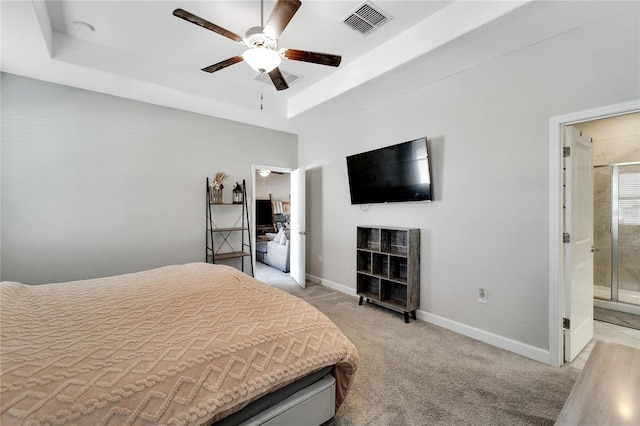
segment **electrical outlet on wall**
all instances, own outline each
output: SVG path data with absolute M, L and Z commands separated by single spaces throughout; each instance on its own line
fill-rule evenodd
M 488 292 L 486 289 L 480 288 L 478 290 L 478 302 L 483 303 L 487 303 L 488 299 Z

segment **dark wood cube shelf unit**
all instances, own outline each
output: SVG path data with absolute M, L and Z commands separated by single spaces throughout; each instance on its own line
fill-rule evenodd
M 420 230 L 413 228 L 396 228 L 369 226 L 357 227 L 357 293 L 360 297 L 359 303 L 361 306 L 364 300 L 404 313 L 405 322 L 409 323 L 409 314 L 416 320 L 416 311 L 420 304 Z

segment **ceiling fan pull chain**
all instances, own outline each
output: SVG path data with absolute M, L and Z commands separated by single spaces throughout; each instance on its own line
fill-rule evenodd
M 263 95 L 261 92 L 260 100 L 261 98 L 260 110 L 263 110 Z

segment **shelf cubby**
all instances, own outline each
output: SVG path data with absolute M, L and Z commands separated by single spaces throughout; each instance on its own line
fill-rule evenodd
M 396 229 L 381 229 L 381 251 L 387 253 L 398 255 L 402 255 L 406 256 L 408 252 L 408 236 L 406 232 L 403 232 Z
M 380 280 L 372 276 L 358 273 L 357 276 L 357 290 L 358 294 L 370 300 L 376 301 L 380 300 Z
M 376 228 L 358 228 L 357 235 L 357 249 L 364 249 L 374 251 L 380 251 L 380 230 Z
M 372 274 L 372 253 L 368 251 L 364 251 L 358 250 L 357 253 L 357 271 L 363 273 Z
M 408 273 L 407 262 L 407 258 L 405 257 L 390 256 L 390 265 L 389 278 L 394 280 L 403 282 L 405 284 L 407 283 Z
M 398 306 L 398 307 L 403 309 L 406 307 L 407 295 L 407 286 L 402 284 L 397 283 L 390 281 L 383 281 L 381 288 L 382 290 L 380 298 L 381 301 Z
M 378 253 L 373 253 L 373 275 L 385 278 L 389 277 L 389 257 L 386 255 L 382 255 Z

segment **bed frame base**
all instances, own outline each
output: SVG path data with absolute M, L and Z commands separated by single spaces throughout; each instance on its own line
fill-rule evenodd
M 332 375 L 328 374 L 323 378 L 309 386 L 297 392 L 286 399 L 240 424 L 243 426 L 289 426 L 293 425 L 300 426 L 317 426 L 322 424 L 331 419 L 335 414 L 335 380 Z

